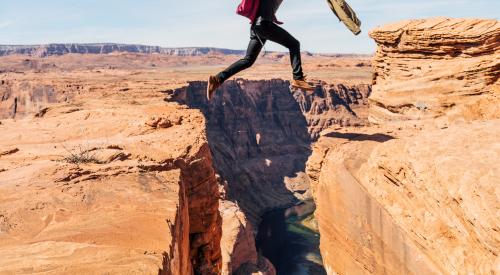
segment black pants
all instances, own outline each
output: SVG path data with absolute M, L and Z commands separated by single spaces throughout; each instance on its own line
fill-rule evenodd
M 252 66 L 253 65 L 267 40 L 272 41 L 288 48 L 290 53 L 290 58 L 293 71 L 293 78 L 296 80 L 303 78 L 303 74 L 301 62 L 300 42 L 285 30 L 274 23 L 266 20 L 257 20 L 257 22 L 252 26 L 250 34 L 250 40 L 245 57 L 239 60 L 217 75 L 217 76 L 222 83 L 234 75 Z

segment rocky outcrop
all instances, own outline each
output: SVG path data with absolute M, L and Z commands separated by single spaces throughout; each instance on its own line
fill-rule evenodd
M 500 134 L 500 121 L 495 120 L 487 122 L 475 122 L 470 125 L 456 125 L 444 130 L 438 129 L 394 135 L 395 132 L 382 134 L 380 129 L 347 129 L 325 135 L 316 145 L 308 166 L 317 205 L 316 215 L 321 233 L 321 248 L 324 264 L 330 275 L 334 272 L 342 274 L 466 274 L 472 272 L 478 274 L 492 274 L 497 270 L 499 249 L 498 236 L 498 222 L 494 214 L 498 206 L 496 178 L 500 175 L 495 159 L 500 155 L 499 143 L 496 137 Z
M 308 131 L 311 136 L 312 140 L 316 140 L 320 135 L 323 130 L 333 127 L 356 126 L 362 126 L 367 124 L 367 112 L 368 98 L 371 92 L 371 86 L 366 84 L 351 85 L 343 84 L 335 84 L 321 83 L 320 87 L 315 92 L 310 94 L 299 91 L 294 91 L 294 98 L 299 104 L 301 110 L 306 120 L 308 127 Z
M 423 247 L 438 269 L 445 273 L 468 273 L 475 272 L 483 274 L 490 274 L 498 271 L 498 255 L 500 251 L 500 245 L 498 229 L 500 225 L 494 212 L 499 209 L 498 192 L 498 178 L 500 171 L 494 160 L 500 156 L 500 143 L 498 139 L 500 132 L 500 120 L 493 120 L 484 122 L 475 122 L 468 125 L 455 125 L 447 129 L 432 130 L 424 131 L 413 137 L 389 142 L 376 148 L 366 166 L 359 170 L 360 175 L 364 175 L 363 182 L 372 181 L 365 185 L 374 196 L 385 208 L 400 227 L 407 231 L 407 236 Z M 404 154 L 396 154 L 404 147 Z
M 56 44 L 34 45 L 0 45 L 0 56 L 15 55 L 24 55 L 41 57 L 45 57 L 57 55 L 72 54 L 94 54 L 127 53 L 160 54 L 179 56 L 199 56 L 211 54 L 220 54 L 224 55 L 235 54 L 241 55 L 245 51 L 204 47 L 172 48 L 164 48 L 156 46 L 137 45 L 129 44 L 100 43 L 96 44 L 72 44 Z
M 432 120 L 438 118 L 442 125 L 458 120 L 471 120 L 483 118 L 498 118 L 500 102 L 498 95 L 500 91 L 499 79 L 500 63 L 500 23 L 496 20 L 464 19 L 435 18 L 435 19 L 405 21 L 378 28 L 371 31 L 370 36 L 379 44 L 373 63 L 376 84 L 370 99 L 370 121 L 381 124 L 392 121 L 411 120 Z
M 11 118 L 21 118 L 27 115 L 37 113 L 41 111 L 46 107 L 53 103 L 56 103 L 61 96 L 56 94 L 53 86 L 39 83 L 35 83 L 27 81 L 17 81 L 13 82 L 9 81 L 1 81 L 0 88 L 0 119 Z
M 206 82 L 191 82 L 188 86 L 178 89 L 167 91 L 167 101 L 174 101 L 193 108 L 201 109 L 207 120 L 207 136 L 214 158 L 214 164 L 221 176 L 228 201 L 222 203 L 223 231 L 222 244 L 223 274 L 274 274 L 275 270 L 268 260 L 257 254 L 254 239 L 261 217 L 267 210 L 290 206 L 311 196 L 305 170 L 305 164 L 310 154 L 310 145 L 323 130 L 340 125 L 363 125 L 366 121 L 366 102 L 371 89 L 369 85 L 336 85 L 323 83 L 313 92 L 291 91 L 289 82 L 281 80 L 269 80 L 253 81 L 240 79 L 235 81 L 229 81 L 222 86 L 213 101 L 208 103 L 205 96 Z
M 221 269 L 221 218 L 218 211 L 219 199 L 218 185 L 204 128 L 204 117 L 197 111 L 151 101 L 145 105 L 135 102 L 131 105 L 122 100 L 118 106 L 101 96 L 99 101 L 86 100 L 78 103 L 51 106 L 42 116 L 13 120 L 2 120 L 0 127 L 0 152 L 10 152 L 0 155 L 0 273 L 10 274 L 29 273 L 54 274 L 58 273 L 89 274 L 99 273 L 116 274 L 219 274 Z
M 222 258 L 222 275 L 239 274 L 243 275 L 250 274 L 275 275 L 276 271 L 271 263 L 261 255 L 258 254 L 255 245 L 254 232 L 252 226 L 244 214 L 235 203 L 227 200 L 221 201 L 220 210 L 223 222 L 222 227 L 222 238 L 221 242 Z
M 376 79 L 369 105 L 370 120 L 379 124 L 361 128 L 348 128 L 326 132 L 314 146 L 307 168 L 317 206 L 316 215 L 321 235 L 321 248 L 324 264 L 329 274 L 493 274 L 498 272 L 500 245 L 499 224 L 495 214 L 499 208 L 497 179 L 500 175 L 496 162 L 499 156 L 500 114 L 498 110 L 498 67 L 498 22 L 493 20 L 430 19 L 407 21 L 379 28 L 371 32 L 379 45 L 374 61 Z
M 352 86 L 323 84 L 313 93 L 308 94 L 301 91 L 290 91 L 289 82 L 281 80 L 265 80 L 259 81 L 237 80 L 224 83 L 213 101 L 208 105 L 205 94 L 207 82 L 191 82 L 188 86 L 167 92 L 169 101 L 175 101 L 193 108 L 200 108 L 207 119 L 207 135 L 214 157 L 215 164 L 225 183 L 228 199 L 236 202 L 254 226 L 258 225 L 261 215 L 268 210 L 292 205 L 300 199 L 307 197 L 309 188 L 305 174 L 305 164 L 310 154 L 310 144 L 322 130 L 336 125 L 363 124 L 364 119 L 355 113 L 362 108 L 370 89 L 367 85 Z

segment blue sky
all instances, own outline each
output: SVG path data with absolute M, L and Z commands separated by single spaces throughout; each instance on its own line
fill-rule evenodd
M 0 44 L 30 44 L 72 42 L 80 43 L 89 42 L 106 42 L 133 43 L 171 47 L 196 46 L 208 46 L 237 49 L 245 49 L 248 42 L 249 25 L 246 19 L 235 14 L 235 9 L 240 0 L 140 0 L 0 0 Z M 357 37 L 353 36 L 335 17 L 329 9 L 325 0 L 300 1 L 296 0 L 285 0 L 278 14 L 278 18 L 285 23 L 284 27 L 301 41 L 303 51 L 342 53 L 370 53 L 374 51 L 374 44 L 367 35 L 368 31 L 376 26 L 405 19 L 440 16 L 493 18 L 498 19 L 500 12 L 500 0 L 421 0 L 417 1 L 401 0 L 348 0 L 363 22 L 363 33 Z M 271 43 L 265 47 L 269 50 L 285 50 L 280 46 Z

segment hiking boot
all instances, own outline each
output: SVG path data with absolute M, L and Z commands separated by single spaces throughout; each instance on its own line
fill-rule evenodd
M 210 76 L 208 81 L 207 92 L 206 96 L 209 101 L 212 99 L 215 92 L 221 85 L 222 84 L 217 76 Z
M 305 77 L 301 78 L 303 79 L 296 80 L 292 80 L 291 85 L 292 87 L 305 90 L 308 91 L 313 91 L 315 90 L 315 86 L 313 86 L 306 81 Z

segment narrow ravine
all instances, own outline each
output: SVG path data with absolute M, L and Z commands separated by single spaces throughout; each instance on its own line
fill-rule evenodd
M 224 198 L 237 205 L 253 229 L 257 229 L 256 243 L 251 245 L 230 247 L 232 258 L 228 269 L 229 274 L 247 263 L 254 261 L 248 247 L 257 247 L 261 255 L 268 259 L 275 267 L 278 274 L 326 274 L 322 264 L 319 248 L 319 233 L 309 224 L 314 224 L 313 214 L 315 205 L 306 202 L 313 199 L 306 172 L 306 164 L 312 152 L 312 146 L 322 130 L 335 126 L 362 125 L 366 119 L 357 115 L 363 113 L 371 87 L 367 85 L 348 86 L 322 83 L 313 93 L 290 90 L 290 82 L 278 79 L 253 81 L 240 79 L 228 81 L 220 89 L 211 103 L 206 100 L 206 82 L 191 82 L 186 86 L 175 90 L 165 91 L 166 101 L 179 103 L 188 107 L 201 110 L 205 117 L 208 141 L 213 157 L 214 168 L 220 176 L 224 191 Z M 241 255 L 248 256 L 248 261 L 242 260 Z
M 276 268 L 277 274 L 288 275 L 321 275 L 326 274 L 322 261 L 319 246 L 319 233 L 315 227 L 314 213 L 306 213 L 300 216 L 293 214 L 290 215 L 290 209 L 279 209 L 268 212 L 264 215 L 257 234 L 256 243 L 258 251 L 265 257 L 269 259 Z M 312 204 L 312 202 L 307 202 L 302 205 Z

